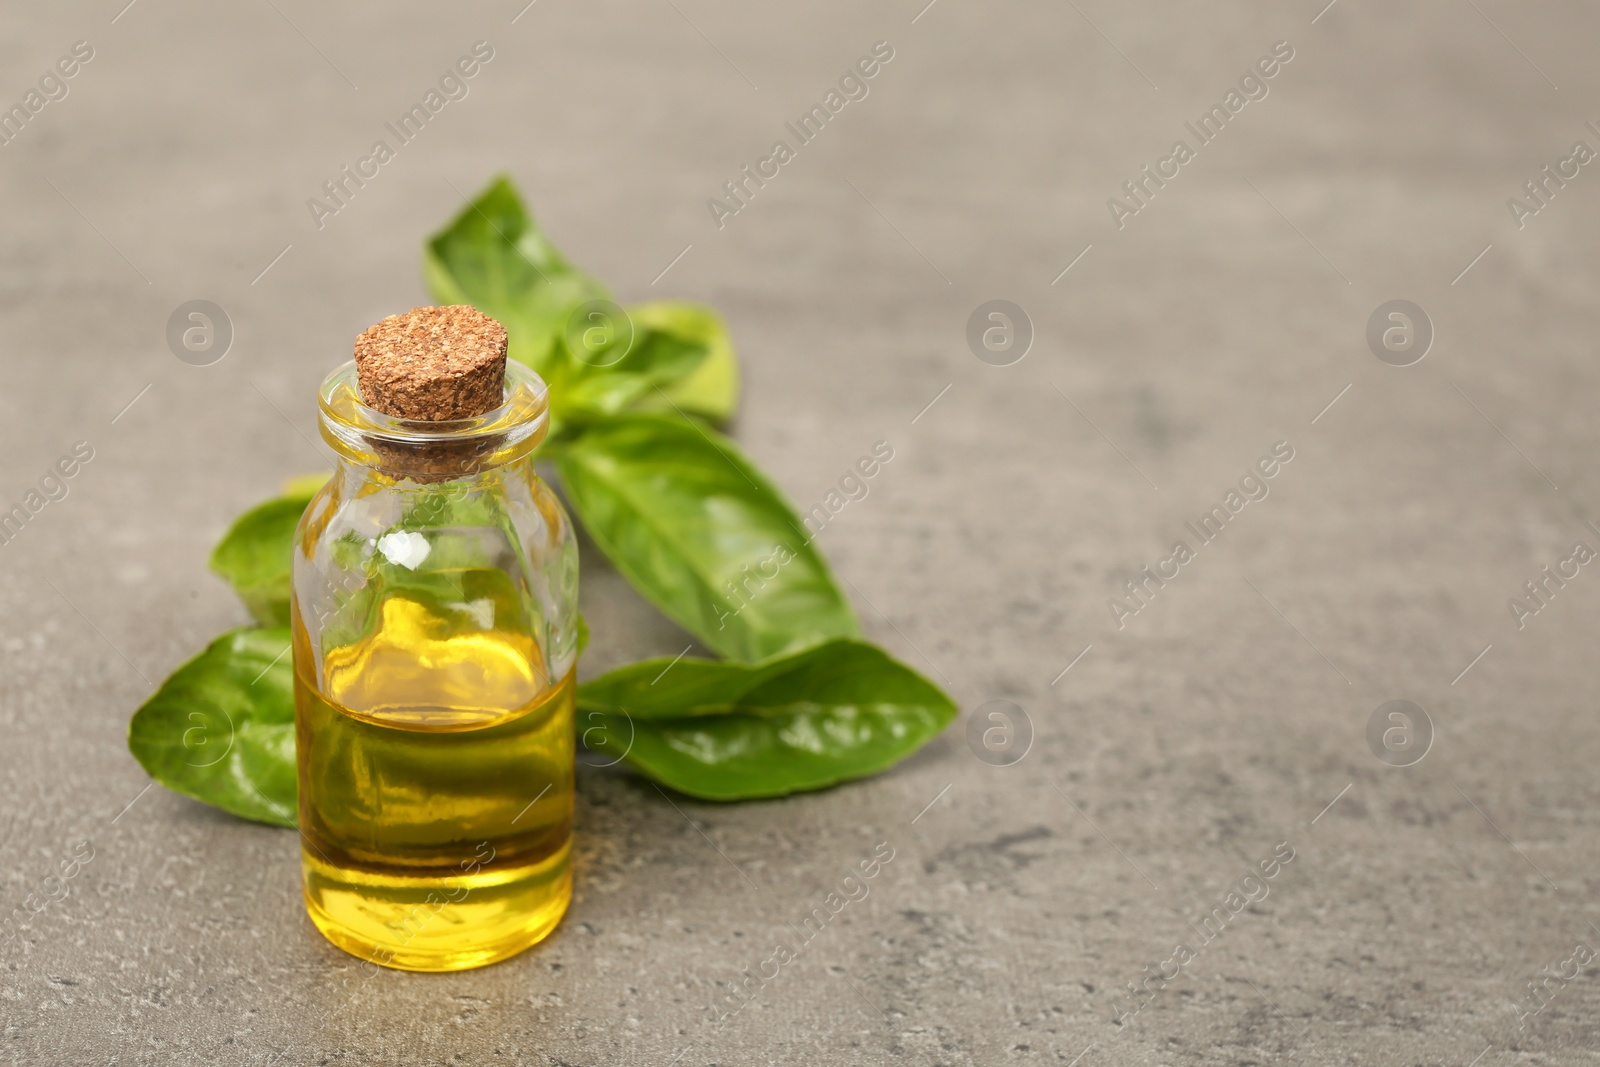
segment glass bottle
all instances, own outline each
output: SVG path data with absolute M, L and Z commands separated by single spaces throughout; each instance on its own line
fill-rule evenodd
M 577 650 L 577 551 L 570 520 L 529 459 L 548 427 L 547 387 L 531 369 L 509 362 L 503 405 L 477 418 L 438 423 L 395 419 L 363 405 L 353 361 L 332 372 L 319 389 L 321 432 L 338 455 L 337 470 L 300 519 L 293 560 L 293 630 L 299 806 L 305 900 L 312 921 L 334 945 L 375 963 L 408 970 L 447 971 L 489 964 L 531 946 L 552 931 L 569 904 L 574 752 L 574 666 Z

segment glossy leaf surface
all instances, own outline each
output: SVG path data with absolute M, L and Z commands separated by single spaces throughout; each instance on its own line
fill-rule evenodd
M 658 659 L 633 664 L 579 686 L 579 728 L 585 745 L 626 761 L 652 779 L 690 795 L 717 801 L 787 795 L 869 775 L 892 765 L 938 734 L 958 713 L 953 703 L 938 687 L 872 645 L 857 640 L 837 640 L 761 664 L 749 665 L 694 659 Z
M 169 789 L 251 820 L 286 826 L 296 825 L 296 785 L 294 703 L 288 628 L 241 628 L 221 635 L 199 655 L 182 666 L 137 710 L 129 725 L 129 750 L 152 777 Z
M 554 387 L 567 376 L 570 362 L 561 339 L 568 317 L 585 301 L 607 297 L 604 286 L 571 266 L 539 229 L 507 177 L 501 176 L 492 181 L 443 229 L 432 236 L 425 249 L 424 270 L 429 287 L 439 304 L 470 304 L 507 326 L 509 357 L 529 365 Z
M 299 519 L 316 490 L 304 479 L 287 495 L 265 501 L 240 516 L 213 550 L 209 568 L 230 583 L 257 622 L 265 626 L 285 626 L 289 624 L 290 574 L 294 535 Z
M 856 618 L 792 508 L 727 438 L 680 417 L 634 414 L 594 425 L 560 451 L 556 461 L 571 504 L 593 539 L 638 591 L 708 647 L 731 659 L 752 663 L 834 638 L 859 635 Z
M 713 309 L 704 305 L 678 301 L 656 301 L 627 308 L 635 328 L 655 330 L 702 343 L 707 349 L 707 356 L 689 375 L 663 389 L 664 397 L 645 397 L 649 405 L 704 416 L 720 423 L 727 421 L 737 409 L 740 382 L 737 359 L 725 322 Z

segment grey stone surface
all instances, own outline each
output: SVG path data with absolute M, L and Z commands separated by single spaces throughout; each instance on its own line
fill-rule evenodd
M 95 850 L 66 893 L 4 941 L 0 1057 L 24 1064 L 1480 1064 L 1595 1064 L 1600 998 L 1593 965 L 1535 1002 L 1528 989 L 1599 938 L 1595 656 L 1600 580 L 1588 566 L 1520 629 L 1506 602 L 1581 540 L 1598 549 L 1593 295 L 1600 280 L 1596 178 L 1586 166 L 1519 230 L 1505 202 L 1580 139 L 1600 148 L 1592 5 L 1301 0 L 1226 4 L 889 2 L 749 6 L 718 0 L 352 5 L 102 0 L 9 7 L 0 18 L 0 101 L 11 104 L 80 38 L 95 57 L 0 153 L 0 504 L 9 509 L 80 439 L 95 457 L 0 553 L 0 718 L 4 808 L 0 893 L 11 916 L 82 840 Z M 896 457 L 820 537 L 876 640 L 946 683 L 967 710 L 999 698 L 1025 707 L 1037 736 L 1021 762 L 995 768 L 968 751 L 963 724 L 889 774 L 820 794 L 733 807 L 690 803 L 613 772 L 580 776 L 578 897 L 544 946 L 480 973 L 364 977 L 302 914 L 295 836 L 236 821 L 148 784 L 123 746 L 126 717 L 164 675 L 243 613 L 204 559 L 234 514 L 324 458 L 313 441 L 313 388 L 364 325 L 421 301 L 419 241 L 498 169 L 514 174 L 556 241 L 629 301 L 662 295 L 711 301 L 730 318 L 747 376 L 737 437 L 802 507 L 815 502 L 877 439 Z M 719 230 L 705 204 L 880 39 L 895 53 L 869 88 Z M 495 59 L 321 230 L 304 205 L 480 38 Z M 881 841 L 896 859 L 747 1009 L 718 1025 L 710 1005 Z M 1106 205 L 1281 39 L 1295 58 L 1119 230 Z M 583 597 L 595 634 L 587 671 L 683 645 L 590 550 Z M 1135 1016 L 1128 995 L 1282 841 L 1295 858 Z M 167 351 L 166 317 L 191 298 L 225 307 L 236 333 L 225 360 L 195 368 Z M 991 367 L 967 351 L 967 316 L 990 298 L 1023 306 L 1037 335 L 1021 363 Z M 1416 301 L 1437 330 L 1425 360 L 1397 369 L 1367 350 L 1367 316 L 1394 298 Z M 1368 717 L 1393 698 L 1424 707 L 1437 735 L 1420 764 L 1389 767 L 1367 747 Z M 1208 546 L 1185 530 L 1280 440 L 1295 456 Z M 1181 538 L 1196 556 L 1120 628 L 1106 601 Z

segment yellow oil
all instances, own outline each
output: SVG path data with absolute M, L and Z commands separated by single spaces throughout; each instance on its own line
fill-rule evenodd
M 302 626 L 296 625 L 296 732 L 305 899 L 312 921 L 337 947 L 381 965 L 416 971 L 448 971 L 480 966 L 511 956 L 547 936 L 565 912 L 572 892 L 569 865 L 573 799 L 573 675 L 551 681 L 532 637 L 514 624 L 496 625 L 517 615 L 502 574 L 477 570 L 450 581 L 461 597 L 454 608 L 432 597 L 384 599 L 360 638 L 325 653 L 320 679 L 304 676 L 313 663 Z

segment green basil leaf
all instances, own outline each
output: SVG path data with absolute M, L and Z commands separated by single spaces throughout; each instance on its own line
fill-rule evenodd
M 730 659 L 752 663 L 838 637 L 859 636 L 858 621 L 791 506 L 726 437 L 679 417 L 629 413 L 594 425 L 564 445 L 556 460 L 569 500 L 594 541 L 639 592 L 709 648 Z
M 238 628 L 217 638 L 202 653 L 179 668 L 135 713 L 129 725 L 129 750 L 148 773 L 167 788 L 251 820 L 285 826 L 296 824 L 295 710 L 288 628 Z
M 297 496 L 309 498 L 315 494 L 331 477 L 331 471 L 320 471 L 299 475 L 286 479 L 282 485 L 282 496 L 293 497 Z
M 508 330 L 508 355 L 534 368 L 554 390 L 571 370 L 571 363 L 561 339 L 567 319 L 579 304 L 608 295 L 603 285 L 572 267 L 540 231 L 508 178 L 499 176 L 474 198 L 448 225 L 430 238 L 424 253 L 424 272 L 431 292 L 440 304 L 470 304 L 501 322 Z
M 656 301 L 630 307 L 627 311 L 637 329 L 651 329 L 700 342 L 708 348 L 708 355 L 690 375 L 664 388 L 666 403 L 660 405 L 664 411 L 669 404 L 687 413 L 702 415 L 720 423 L 729 420 L 737 406 L 740 386 L 737 358 L 724 322 L 714 310 L 704 305 L 678 301 Z
M 587 747 L 623 760 L 652 779 L 687 794 L 709 800 L 735 800 L 786 795 L 876 773 L 916 750 L 956 718 L 958 708 L 938 687 L 871 644 L 854 640 L 837 640 L 761 664 L 747 665 L 696 659 L 660 659 L 628 665 L 578 687 L 579 730 Z
M 257 622 L 266 626 L 288 626 L 293 540 L 300 517 L 316 491 L 308 476 L 291 484 L 292 493 L 265 502 L 249 510 L 237 519 L 214 549 L 210 559 L 210 569 L 230 583 Z
M 563 418 L 575 419 L 615 415 L 644 397 L 657 396 L 659 390 L 689 377 L 708 356 L 708 346 L 702 341 L 658 330 L 639 330 L 625 354 L 615 361 L 604 366 L 578 362 L 560 397 Z

